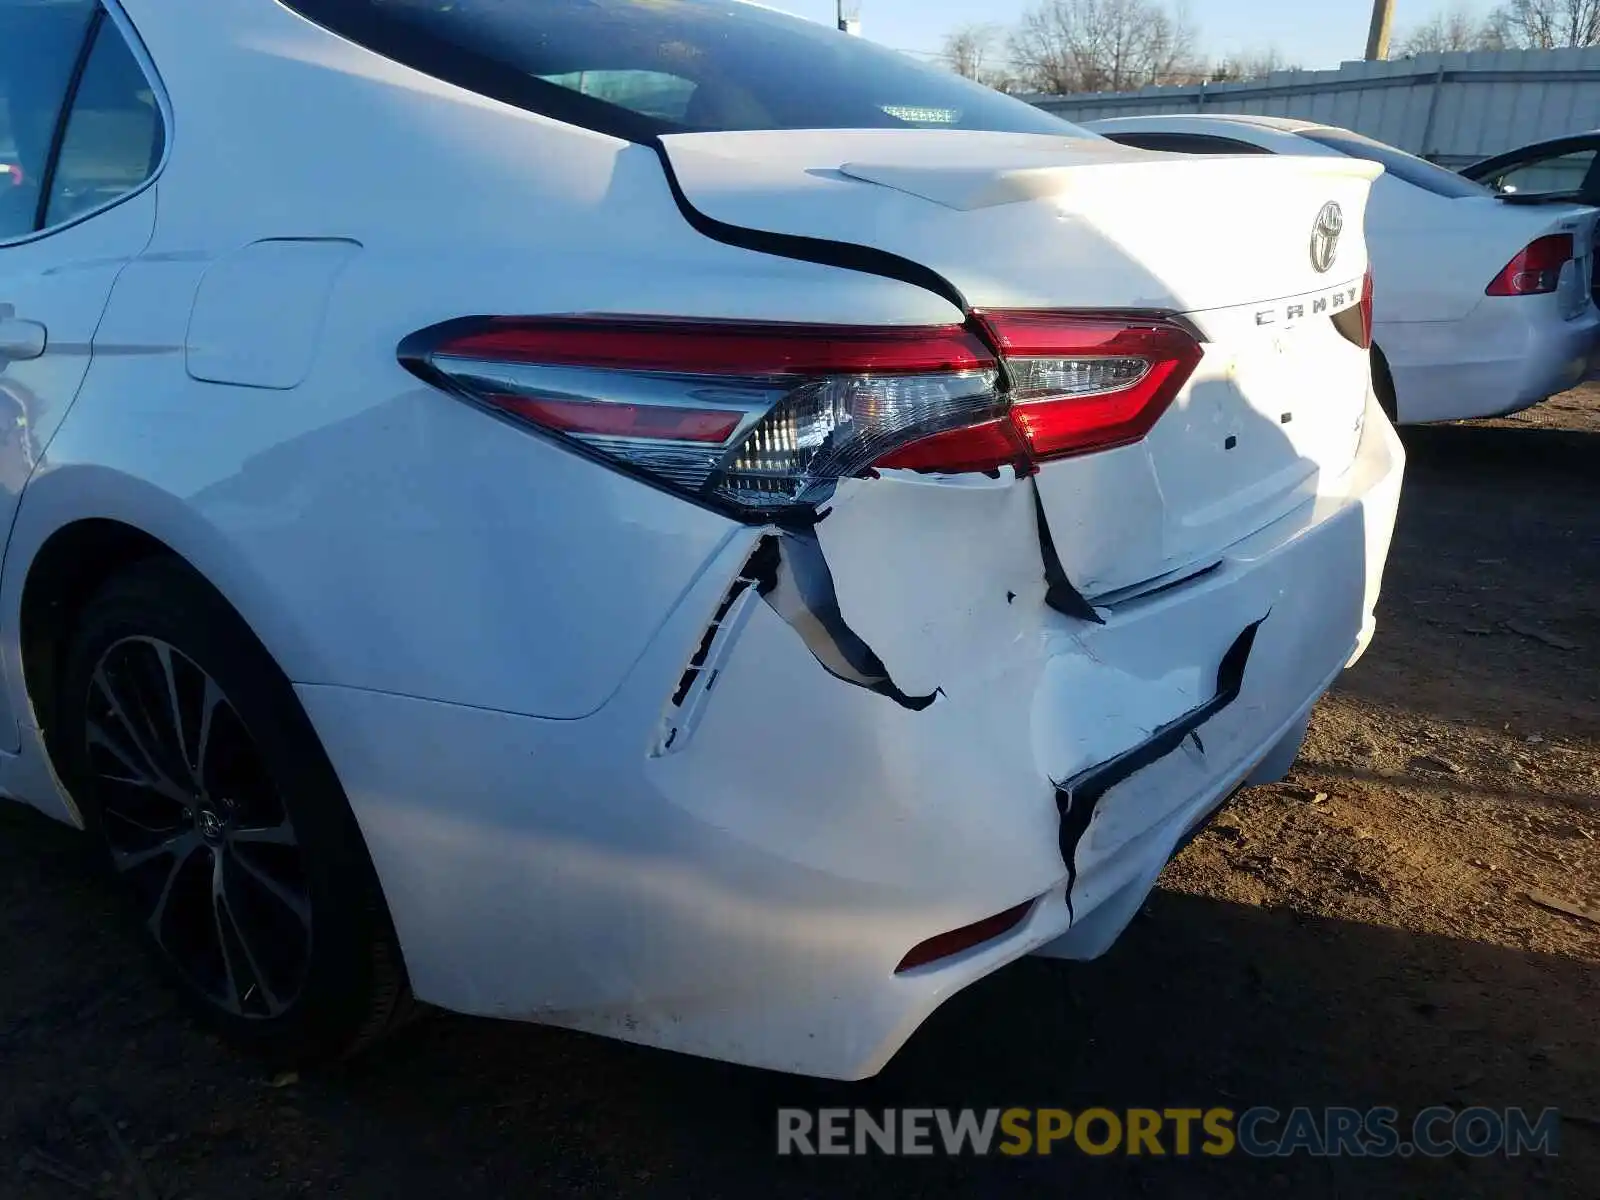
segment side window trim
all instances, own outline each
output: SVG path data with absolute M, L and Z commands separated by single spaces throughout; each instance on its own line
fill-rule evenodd
M 33 230 L 26 235 L 0 240 L 0 250 L 41 240 L 83 223 L 136 197 L 152 186 L 163 172 L 171 155 L 173 122 L 172 109 L 164 84 L 135 26 L 114 0 L 100 0 L 88 27 L 52 137 L 50 155 L 41 178 L 41 205 L 48 205 L 62 144 L 77 96 L 83 73 L 97 37 L 108 24 L 119 34 L 149 84 L 154 95 L 163 141 L 162 157 L 139 185 L 95 208 L 79 213 L 53 226 L 40 227 L 45 209 L 36 210 Z
M 77 99 L 85 69 L 105 21 L 105 8 L 98 4 L 86 27 L 55 123 L 46 160 L 33 220 L 33 233 L 37 235 L 47 230 L 46 218 L 65 136 Z

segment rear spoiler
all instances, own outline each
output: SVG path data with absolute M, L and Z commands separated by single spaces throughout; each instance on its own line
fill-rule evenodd
M 1568 204 L 1579 205 L 1583 203 L 1577 190 L 1556 192 L 1523 193 L 1509 192 L 1496 192 L 1495 197 L 1505 203 L 1512 205 Z

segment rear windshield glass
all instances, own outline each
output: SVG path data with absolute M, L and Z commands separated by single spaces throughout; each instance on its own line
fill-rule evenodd
M 1300 133 L 1301 137 L 1336 150 L 1349 156 L 1380 163 L 1387 172 L 1412 185 L 1447 199 L 1492 195 L 1490 190 L 1449 170 L 1385 144 L 1348 131 L 1332 129 L 1317 129 Z
M 671 132 L 784 129 L 943 128 L 1090 137 L 1086 132 L 1038 109 L 854 35 L 734 0 L 362 0 L 285 0 L 305 16 L 375 51 L 458 85 L 564 120 L 636 140 Z

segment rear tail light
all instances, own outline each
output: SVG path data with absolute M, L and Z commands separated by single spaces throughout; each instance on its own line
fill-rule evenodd
M 1332 319 L 1335 326 L 1345 338 L 1360 349 L 1367 350 L 1371 348 L 1373 340 L 1373 320 L 1374 286 L 1372 269 L 1369 265 L 1363 280 L 1360 302 L 1357 306 L 1340 310 Z
M 1574 237 L 1570 234 L 1555 234 L 1538 238 L 1516 255 L 1486 288 L 1486 296 L 1512 296 L 1549 294 L 1557 291 L 1562 269 L 1575 255 Z
M 1362 334 L 1359 346 L 1363 349 L 1370 349 L 1373 343 L 1374 313 L 1374 280 L 1373 271 L 1370 264 L 1364 276 L 1360 310 Z
M 836 480 L 879 467 L 953 473 L 988 470 L 1128 444 L 1144 436 L 1177 394 L 1201 357 L 1200 346 L 1183 327 L 1158 319 L 996 312 L 979 317 L 1006 365 L 967 327 L 876 328 L 680 321 L 650 318 L 467 319 L 424 330 L 401 345 L 401 360 L 423 377 L 498 415 L 572 442 L 615 465 L 748 516 L 777 514 L 818 500 Z

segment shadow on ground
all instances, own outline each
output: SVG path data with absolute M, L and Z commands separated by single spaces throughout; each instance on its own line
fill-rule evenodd
M 1358 699 L 1440 717 L 1496 726 L 1507 723 L 1600 738 L 1600 434 L 1560 429 L 1441 425 L 1402 430 L 1408 453 L 1406 485 L 1380 603 L 1378 640 L 1372 652 L 1339 683 L 1339 691 Z

